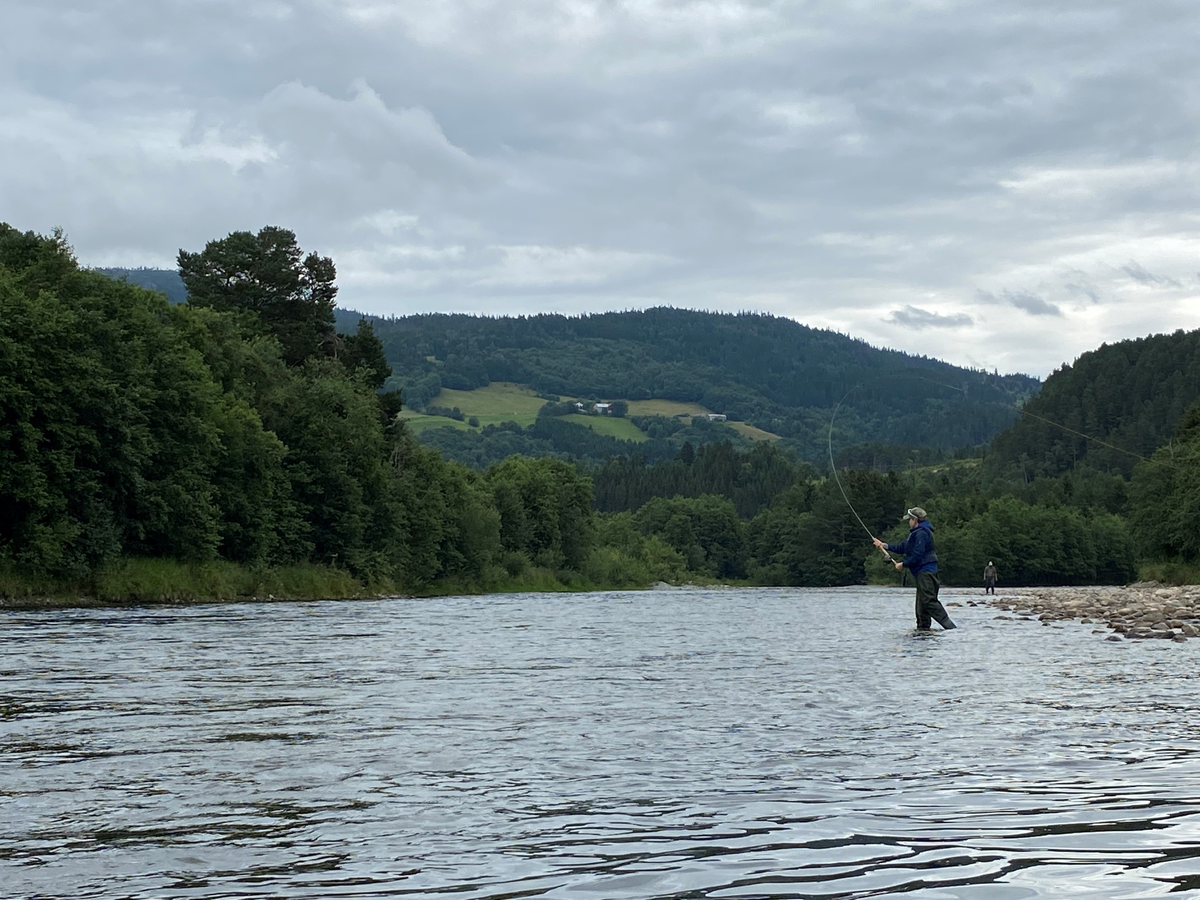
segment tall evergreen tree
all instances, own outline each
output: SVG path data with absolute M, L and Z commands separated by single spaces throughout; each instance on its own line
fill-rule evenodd
M 250 320 L 279 340 L 287 363 L 294 366 L 323 351 L 332 356 L 335 348 L 334 313 L 336 267 L 331 259 L 312 252 L 304 256 L 292 231 L 269 225 L 255 234 L 244 231 L 234 232 L 223 239 L 208 242 L 202 252 L 194 253 L 181 249 L 178 255 L 179 273 L 187 288 L 189 305 L 250 314 Z

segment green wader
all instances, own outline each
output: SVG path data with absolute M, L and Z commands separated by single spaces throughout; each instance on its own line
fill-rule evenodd
M 948 630 L 956 627 L 949 617 L 938 597 L 940 586 L 940 580 L 935 572 L 918 572 L 916 576 L 916 595 L 915 610 L 918 629 L 930 629 L 932 620 L 936 621 L 944 629 Z

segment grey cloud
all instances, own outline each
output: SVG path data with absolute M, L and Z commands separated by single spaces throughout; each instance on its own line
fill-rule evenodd
M 439 309 L 571 312 L 661 304 L 733 309 L 758 308 L 952 359 L 963 358 L 952 328 L 928 323 L 918 345 L 914 332 L 928 296 L 966 297 L 1047 317 L 1063 314 L 1054 300 L 1094 304 L 1096 326 L 1035 347 L 1022 333 L 1023 315 L 989 325 L 1000 364 L 1043 373 L 1102 340 L 1119 339 L 1137 318 L 1118 314 L 1135 301 L 1146 314 L 1184 306 L 1194 269 L 1193 212 L 1200 200 L 1195 170 L 1200 123 L 1189 114 L 1200 69 L 1193 39 L 1200 13 L 1193 0 L 954 3 L 772 4 L 735 0 L 630 3 L 601 0 L 215 0 L 157 5 L 154 16 L 127 0 L 9 0 L 0 36 L 0 189 L 4 217 L 23 228 L 65 227 L 84 262 L 153 265 L 231 230 L 275 223 L 296 229 L 303 246 L 335 255 L 347 304 L 385 314 Z M 976 296 L 974 284 L 1031 284 L 1035 291 Z M 1155 271 L 1114 269 L 1113 260 L 1144 259 Z
M 267 94 L 260 106 L 259 120 L 268 139 L 300 160 L 336 161 L 373 171 L 389 165 L 405 167 L 425 183 L 478 182 L 483 168 L 461 149 L 451 144 L 430 112 L 422 107 L 390 109 L 366 82 L 360 79 L 352 85 L 352 97 L 338 99 L 294 80 L 280 85 Z
M 890 317 L 890 321 L 910 328 L 921 330 L 929 328 L 959 328 L 973 325 L 973 320 L 971 316 L 964 314 L 945 315 L 908 305 L 901 309 L 893 311 Z
M 1050 303 L 1033 293 L 1020 292 L 1012 293 L 1005 292 L 1005 298 L 1011 305 L 1032 315 L 1039 316 L 1047 315 L 1054 316 L 1062 316 L 1062 311 L 1056 304 Z
M 985 291 L 979 291 L 978 296 L 982 302 L 993 304 L 1007 304 L 1035 316 L 1063 316 L 1062 311 L 1060 307 L 1045 300 L 1036 294 L 1028 291 L 1013 291 L 1005 290 L 997 294 Z
M 1070 296 L 1083 298 L 1093 304 L 1102 303 L 1103 295 L 1100 289 L 1092 282 L 1086 273 L 1076 271 L 1069 274 L 1072 280 L 1063 282 L 1062 288 Z
M 1137 283 L 1145 285 L 1165 285 L 1176 287 L 1182 286 L 1179 280 L 1154 274 L 1146 270 L 1141 264 L 1134 260 L 1130 260 L 1127 264 L 1121 267 L 1122 271 Z

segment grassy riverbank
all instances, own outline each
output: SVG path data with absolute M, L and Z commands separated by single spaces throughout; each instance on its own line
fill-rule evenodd
M 1139 566 L 1139 580 L 1145 582 L 1157 582 L 1169 585 L 1200 585 L 1200 564 L 1193 564 L 1176 561 L 1144 563 Z
M 490 567 L 477 579 L 441 579 L 414 589 L 385 580 L 366 583 L 342 569 L 321 565 L 251 568 L 224 561 L 193 564 L 164 559 L 124 558 L 86 578 L 69 579 L 27 574 L 0 568 L 0 609 L 66 608 L 150 604 L 191 604 L 248 601 L 296 601 L 365 599 L 389 596 L 441 596 L 464 594 L 579 591 L 639 588 L 651 583 L 639 572 L 598 571 L 586 574 L 527 565 L 514 573 L 500 567 Z
M 492 566 L 478 579 L 442 579 L 413 589 L 388 581 L 364 582 L 342 569 L 312 564 L 282 567 L 253 568 L 222 561 L 194 564 L 162 559 L 124 558 L 87 578 L 67 579 L 25 574 L 0 568 L 0 609 L 65 608 L 150 604 L 192 604 L 249 601 L 297 601 L 366 599 L 388 596 L 442 596 L 462 594 L 537 592 L 567 592 L 644 588 L 657 579 L 622 566 L 600 567 L 593 562 L 588 573 L 527 566 L 515 572 Z M 1200 567 L 1176 562 L 1143 564 L 1139 579 L 1169 585 L 1200 585 Z M 898 577 L 871 577 L 871 584 L 897 584 Z M 698 584 L 719 583 L 712 579 L 694 575 L 688 581 Z M 738 584 L 749 586 L 749 581 L 737 580 Z
M 342 570 L 318 565 L 252 568 L 222 561 L 194 564 L 162 559 L 125 558 L 80 580 L 31 575 L 10 570 L 0 570 L 0 606 L 11 608 L 60 606 L 64 607 L 150 603 L 191 603 L 245 600 L 311 600 L 327 598 L 361 598 L 387 593 L 389 585 L 367 585 Z

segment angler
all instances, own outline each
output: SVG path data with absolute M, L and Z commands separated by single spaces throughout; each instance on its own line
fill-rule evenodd
M 916 585 L 915 610 L 918 630 L 927 630 L 931 628 L 931 620 L 936 621 L 945 631 L 956 628 L 938 598 L 940 583 L 932 529 L 925 510 L 919 507 L 912 507 L 906 513 L 910 529 L 908 537 L 900 544 L 888 544 L 877 538 L 872 538 L 875 546 L 886 552 L 904 554 L 904 561 L 892 561 L 897 571 L 907 567 L 914 574 Z

